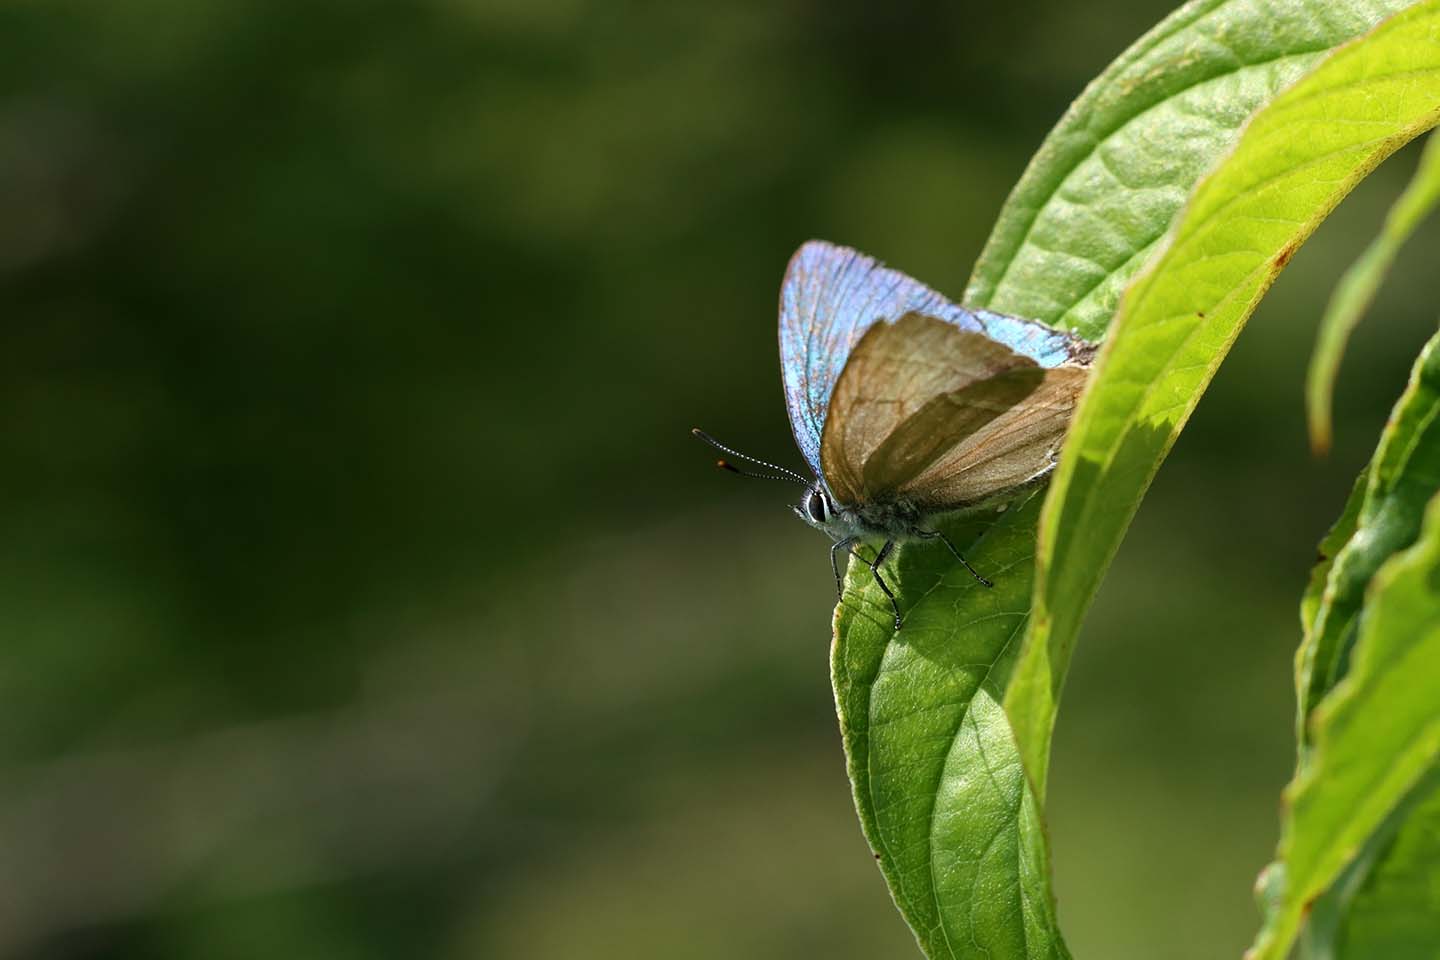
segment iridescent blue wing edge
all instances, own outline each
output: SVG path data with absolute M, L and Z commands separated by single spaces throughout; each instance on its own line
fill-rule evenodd
M 779 339 L 781 366 L 787 409 L 796 443 L 815 475 L 820 476 L 820 445 L 831 395 L 850 353 L 865 331 L 877 321 L 894 322 L 909 311 L 942 319 L 963 329 L 978 331 L 1047 367 L 1089 360 L 1095 348 L 1088 342 L 1037 322 L 960 307 L 932 289 L 858 251 L 823 241 L 808 241 L 794 254 L 786 271 L 779 302 Z

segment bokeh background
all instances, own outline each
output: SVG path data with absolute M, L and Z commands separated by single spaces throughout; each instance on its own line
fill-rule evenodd
M 0 9 L 0 957 L 874 958 L 918 956 L 884 889 L 851 810 L 826 674 L 832 588 L 824 540 L 789 516 L 790 489 L 720 475 L 687 429 L 697 423 L 756 454 L 798 465 L 779 392 L 774 303 L 787 255 L 810 236 L 852 244 L 956 295 L 1008 189 L 1069 98 L 1170 6 L 1156 0 L 956 2 L 463 0 L 249 3 L 232 0 L 19 0 Z M 1256 926 L 1249 884 L 1274 845 L 1277 795 L 1291 764 L 1289 660 L 1297 638 L 1295 606 L 1314 551 L 1434 321 L 1433 225 L 1412 244 L 1344 365 L 1336 449 L 1324 463 L 1307 455 L 1299 392 L 1314 325 L 1334 277 L 1373 232 L 1415 160 L 1408 150 L 1371 179 L 1296 258 L 1252 323 L 1162 472 L 1109 577 L 1080 643 L 1057 734 L 1050 817 L 1061 919 L 1077 958 L 1236 957 Z

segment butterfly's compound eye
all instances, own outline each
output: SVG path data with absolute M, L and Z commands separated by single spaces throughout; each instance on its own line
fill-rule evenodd
M 812 488 L 807 492 L 804 505 L 806 512 L 815 523 L 825 523 L 827 518 L 827 505 L 823 494 L 818 490 Z

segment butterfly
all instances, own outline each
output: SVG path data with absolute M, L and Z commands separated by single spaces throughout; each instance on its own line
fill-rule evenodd
M 752 474 L 722 459 L 717 465 L 742 475 L 794 480 L 807 488 L 793 512 L 832 538 L 830 557 L 838 591 L 844 592 L 837 556 L 865 540 L 883 543 L 868 564 L 873 578 L 891 602 L 897 632 L 904 621 L 897 599 L 880 570 L 898 544 L 940 539 L 980 584 L 992 587 L 934 523 L 938 517 L 1002 502 L 1050 473 L 1097 348 L 1083 339 L 1037 322 L 959 306 L 928 287 L 855 250 L 821 241 L 810 241 L 793 255 L 783 279 L 779 309 L 780 355 L 787 409 L 795 440 L 814 477 L 738 453 L 697 428 L 692 433 L 724 452 L 774 472 Z

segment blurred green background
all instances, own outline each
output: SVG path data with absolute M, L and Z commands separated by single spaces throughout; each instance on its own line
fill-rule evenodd
M 956 295 L 1009 187 L 1067 101 L 1169 7 L 1165 2 L 665 2 L 557 0 L 321 0 L 293 5 L 178 0 L 23 0 L 0 7 L 0 639 L 0 957 L 876 958 L 918 955 L 882 884 L 851 810 L 826 673 L 832 587 L 824 541 L 789 515 L 790 489 L 720 475 L 687 429 L 698 423 L 745 450 L 798 465 L 779 390 L 774 304 L 787 256 L 810 236 L 852 244 Z M 1315 323 L 1334 277 L 1373 232 L 1416 159 L 1408 150 L 1361 188 L 1280 278 L 1164 469 L 1110 575 L 1081 641 L 1057 734 L 1050 814 L 1061 919 L 1077 958 L 1236 957 L 1256 925 L 1249 886 L 1274 844 L 1277 793 L 1290 768 L 1295 605 L 1314 553 L 1433 322 L 1433 224 L 1410 247 L 1342 371 L 1336 451 L 1323 463 L 1306 453 L 1299 389 Z

